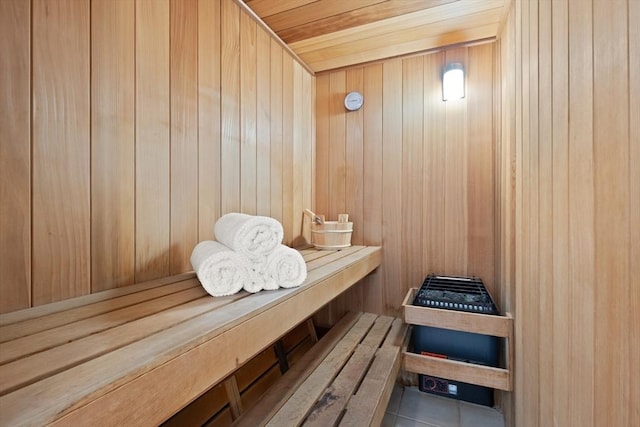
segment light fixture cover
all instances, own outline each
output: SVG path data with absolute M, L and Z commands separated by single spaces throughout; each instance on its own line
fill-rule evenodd
M 462 63 L 450 63 L 444 67 L 442 81 L 442 91 L 443 101 L 465 98 L 465 93 L 464 70 Z

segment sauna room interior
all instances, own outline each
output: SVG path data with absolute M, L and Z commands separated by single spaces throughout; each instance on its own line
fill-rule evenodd
M 213 239 L 214 224 L 224 214 L 235 212 L 271 217 L 283 224 L 283 244 L 297 249 L 311 243 L 309 209 L 331 221 L 346 212 L 353 223 L 352 246 L 381 247 L 379 266 L 315 312 L 309 312 L 318 331 L 328 332 L 348 311 L 402 318 L 404 297 L 431 273 L 481 278 L 500 311 L 510 317 L 509 350 L 500 349 L 508 371 L 508 390 L 495 390 L 495 402 L 507 426 L 640 426 L 640 1 L 634 0 L 87 0 L 0 0 L 0 329 L 38 310 L 58 310 L 78 297 L 99 297 L 139 284 L 192 273 L 190 257 L 197 242 Z M 216 405 L 227 420 L 236 420 L 237 408 L 229 407 L 229 382 L 219 382 L 187 399 L 194 414 Z M 464 98 L 443 102 L 442 71 L 452 62 L 463 65 Z M 250 402 L 280 376 L 276 359 L 260 366 L 261 353 L 237 364 L 260 370 L 260 388 L 246 390 Z M 303 322 L 278 343 L 299 342 L 297 358 L 313 347 Z M 347 93 L 362 94 L 361 108 L 345 109 Z M 0 405 L 0 425 L 14 424 L 4 417 L 8 400 Z M 0 401 L 11 398 L 14 388 L 3 386 Z M 39 338 L 23 337 L 27 346 Z

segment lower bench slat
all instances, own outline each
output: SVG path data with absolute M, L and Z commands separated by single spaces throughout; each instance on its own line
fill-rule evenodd
M 260 404 L 253 407 L 238 420 L 235 425 L 240 426 L 253 427 L 265 424 L 283 404 L 307 378 L 310 374 L 322 361 L 358 320 L 360 316 L 353 313 L 348 313 L 316 344 L 288 371 L 286 375 L 270 388 L 269 393 L 261 397 Z
M 360 341 L 364 338 L 376 319 L 375 315 L 366 312 L 328 355 L 318 367 L 296 391 L 281 409 L 266 425 L 271 426 L 282 426 L 299 425 L 308 413 L 323 392 L 347 361 Z
M 237 421 L 233 426 L 328 426 L 340 423 L 344 425 L 375 425 L 380 423 L 400 368 L 402 344 L 406 342 L 407 328 L 400 319 L 364 313 L 355 322 L 350 321 L 351 326 L 345 324 L 344 319 L 328 333 L 336 331 L 336 335 L 323 337 L 305 356 L 309 367 L 304 371 L 289 372 L 265 394 L 260 401 Z M 323 349 L 321 353 L 315 353 L 316 347 Z M 327 352 L 329 346 L 333 347 L 331 351 Z M 338 341 L 336 336 L 343 336 Z M 350 328 L 345 334 L 345 328 Z
M 358 393 L 354 396 L 350 400 L 342 422 L 347 426 L 361 426 L 380 425 L 384 414 L 385 409 L 390 397 L 394 383 L 400 368 L 401 356 L 400 349 L 391 347 L 386 347 L 377 350 L 374 361 L 370 368 L 369 373 L 362 383 Z
M 360 345 L 355 351 L 336 379 L 326 389 L 313 408 L 311 413 L 306 420 L 304 426 L 314 426 L 323 427 L 335 425 L 341 416 L 344 409 L 350 397 L 354 392 L 366 373 L 373 358 L 376 352 L 376 348 Z

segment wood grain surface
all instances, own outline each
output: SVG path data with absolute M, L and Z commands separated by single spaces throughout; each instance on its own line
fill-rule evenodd
M 213 224 L 224 213 L 242 210 L 270 215 L 285 224 L 288 243 L 302 241 L 302 209 L 312 207 L 315 78 L 235 0 L 213 2 L 198 0 L 138 0 L 134 2 L 9 0 L 2 2 L 2 45 L 9 54 L 2 57 L 2 233 L 0 269 L 0 313 L 191 270 L 190 253 L 198 240 L 213 239 Z
M 170 163 L 170 274 L 180 273 L 191 269 L 190 258 L 192 250 L 198 242 L 198 168 L 194 167 L 198 163 L 198 0 L 170 0 L 170 95 L 171 108 Z
M 304 286 L 280 291 L 251 294 L 243 292 L 228 297 L 214 298 L 206 295 L 196 279 L 178 276 L 176 282 L 155 282 L 150 289 L 126 295 L 113 294 L 103 301 L 95 302 L 92 294 L 78 299 L 80 306 L 34 318 L 29 318 L 4 326 L 14 331 L 13 338 L 1 344 L 1 353 L 8 356 L 2 365 L 3 386 L 0 395 L 3 420 L 11 424 L 53 422 L 65 425 L 83 424 L 101 414 L 103 424 L 118 425 L 122 423 L 161 422 L 206 390 L 217 383 L 304 320 L 313 312 L 350 287 L 381 263 L 380 247 L 355 246 L 341 251 L 319 251 L 319 257 L 306 253 L 308 274 Z M 143 393 L 144 389 L 159 386 L 163 393 Z M 45 331 L 33 328 L 48 323 Z M 204 368 L 209 375 L 201 375 Z M 57 324 L 51 320 L 65 321 Z
M 420 285 L 429 272 L 476 275 L 481 277 L 496 299 L 500 297 L 494 276 L 496 257 L 495 206 L 497 202 L 494 166 L 495 137 L 493 128 L 494 44 L 487 44 L 396 60 L 350 69 L 318 74 L 317 79 L 317 144 L 316 213 L 328 215 L 329 220 L 344 207 L 356 225 L 353 238 L 369 242 L 384 242 L 384 263 L 380 271 L 382 287 L 376 290 L 368 284 L 363 295 L 352 294 L 347 306 L 356 311 L 367 301 L 390 315 L 398 308 L 409 287 Z M 444 103 L 441 98 L 441 70 L 446 61 L 463 61 L 467 70 L 467 99 Z M 356 112 L 346 111 L 343 104 L 344 94 L 352 90 L 362 90 L 365 98 L 363 109 Z
M 90 13 L 88 1 L 58 0 L 51 2 L 34 0 L 31 19 L 33 23 L 32 44 L 32 187 L 32 267 L 31 288 L 32 304 L 37 305 L 88 293 L 90 292 L 90 192 L 90 55 Z
M 515 149 L 515 188 L 508 185 L 508 176 L 502 177 L 501 200 L 515 200 L 515 217 L 502 217 L 503 244 L 515 235 L 515 246 L 504 255 L 515 259 L 514 277 L 502 268 L 502 286 L 515 302 L 515 389 L 509 416 L 512 425 L 542 425 L 551 424 L 597 426 L 602 424 L 633 425 L 638 418 L 638 386 L 627 379 L 636 376 L 638 361 L 637 293 L 633 274 L 638 268 L 637 250 L 633 238 L 637 228 L 637 181 L 633 162 L 638 151 L 637 125 L 633 119 L 638 104 L 632 94 L 637 91 L 636 26 L 631 24 L 638 14 L 636 1 L 535 2 L 515 1 L 501 34 L 502 78 L 506 105 L 501 106 L 503 153 Z
M 0 51 L 13 54 L 3 54 L 0 59 L 0 151 L 0 245 L 0 312 L 6 312 L 29 306 L 31 301 L 31 209 L 31 82 L 30 78 L 31 60 L 31 6 L 30 2 L 12 1 L 0 2 Z
M 343 2 L 337 0 L 268 2 L 263 0 L 248 0 L 247 5 L 312 69 L 317 72 L 400 56 L 486 38 L 496 38 L 502 18 L 511 3 L 507 0 L 362 0 Z
M 136 281 L 142 281 L 169 275 L 170 267 L 170 81 L 170 14 L 170 6 L 168 1 L 158 1 L 138 0 L 136 4 L 136 180 L 135 188 L 136 200 Z
M 219 30 L 221 17 L 221 2 L 212 2 L 205 0 L 200 0 L 198 4 L 198 171 L 199 178 L 198 185 L 198 240 L 212 239 L 214 235 L 213 231 L 215 222 L 220 217 L 221 201 L 221 164 L 222 160 L 221 149 L 221 94 L 220 90 L 221 78 L 221 35 Z
M 133 284 L 135 277 L 135 2 L 113 2 L 106 0 L 91 3 L 91 162 L 91 291 L 98 291 Z

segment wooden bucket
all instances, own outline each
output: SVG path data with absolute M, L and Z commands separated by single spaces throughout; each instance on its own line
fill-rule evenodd
M 351 246 L 351 238 L 353 230 L 353 223 L 346 221 L 349 215 L 342 214 L 339 221 L 324 221 L 323 217 L 314 214 L 310 211 L 304 210 L 312 219 L 311 224 L 311 242 L 315 248 L 323 250 L 337 250 L 349 247 Z

